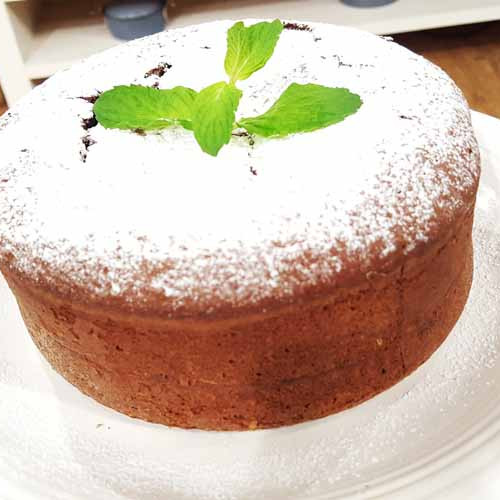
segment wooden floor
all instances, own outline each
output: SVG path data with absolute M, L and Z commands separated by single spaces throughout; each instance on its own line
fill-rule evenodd
M 474 109 L 500 118 L 500 21 L 482 24 L 412 33 L 403 34 L 394 36 L 395 41 L 422 55 L 441 67 L 452 77 L 464 93 L 470 105 Z
M 0 90 L 0 116 L 5 112 L 7 108 L 4 97 L 1 91 L 1 87 Z
M 472 108 L 500 118 L 500 21 L 490 23 L 404 34 L 394 36 L 395 41 L 424 56 L 443 68 L 456 82 L 463 91 Z M 7 109 L 0 91 L 0 115 Z

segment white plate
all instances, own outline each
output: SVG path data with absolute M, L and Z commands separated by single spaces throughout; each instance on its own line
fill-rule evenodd
M 108 409 L 82 395 L 49 368 L 36 351 L 22 323 L 14 301 L 4 282 L 0 278 L 0 499 L 5 500 L 85 500 L 269 499 L 398 498 L 498 498 L 500 494 L 500 231 L 500 149 L 497 141 L 500 134 L 500 121 L 475 112 L 474 122 L 482 148 L 484 166 L 475 224 L 475 277 L 471 296 L 462 317 L 447 341 L 421 369 L 385 393 L 355 408 L 327 418 L 281 429 L 240 433 L 220 433 L 172 429 L 131 419 Z

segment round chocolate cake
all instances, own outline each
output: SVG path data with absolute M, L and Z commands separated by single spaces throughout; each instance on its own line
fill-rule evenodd
M 389 40 L 352 29 L 318 24 L 287 24 L 269 62 L 249 79 L 237 83 L 243 92 L 236 117 L 262 114 L 292 82 L 347 88 L 363 100 L 360 110 L 335 125 L 282 138 L 264 138 L 237 132 L 215 158 L 203 152 L 190 131 L 177 126 L 154 132 L 104 129 L 94 118 L 93 105 L 100 93 L 119 85 L 138 84 L 163 89 L 183 85 L 198 90 L 225 78 L 226 31 L 234 23 L 222 21 L 167 32 L 110 49 L 48 79 L 0 119 L 0 267 L 15 296 L 32 339 L 53 368 L 77 388 L 103 404 L 134 417 L 180 427 L 223 430 L 274 427 L 320 417 L 351 407 L 395 384 L 422 364 L 445 339 L 464 308 L 472 277 L 472 221 L 481 163 L 466 101 L 451 80 L 437 67 Z

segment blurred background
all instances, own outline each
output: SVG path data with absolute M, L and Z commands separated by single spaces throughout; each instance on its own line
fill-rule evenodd
M 397 42 L 426 57 L 446 70 L 464 92 L 472 108 L 500 118 L 500 0 L 167 0 L 30 0 L 0 0 L 0 114 L 37 84 L 58 70 L 66 68 L 81 58 L 123 42 L 123 38 L 131 38 L 152 32 L 215 19 L 276 18 L 327 22 L 357 27 L 379 34 L 392 35 Z

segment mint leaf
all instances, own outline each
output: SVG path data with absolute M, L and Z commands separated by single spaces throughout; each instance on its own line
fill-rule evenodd
M 341 121 L 358 110 L 362 104 L 361 97 L 344 88 L 332 88 L 314 84 L 303 84 L 292 83 L 282 94 L 276 102 L 263 114 L 259 116 L 240 120 L 237 124 L 251 133 L 266 137 L 283 137 L 294 133 L 307 132 L 326 127 Z
M 106 128 L 129 129 L 141 129 L 146 131 L 157 130 L 179 123 L 187 129 L 191 129 L 192 114 L 194 101 L 197 93 L 192 89 L 180 86 L 170 89 L 162 90 L 136 85 L 118 86 L 100 95 L 94 106 L 94 112 L 99 123 Z
M 228 30 L 227 37 L 227 51 L 224 66 L 227 74 L 233 83 L 239 80 L 243 80 L 247 78 L 256 71 L 262 68 L 273 54 L 276 44 L 283 29 L 282 21 L 276 20 L 272 22 L 260 22 L 249 27 L 245 27 L 242 21 L 236 23 Z
M 193 122 L 193 129 L 195 137 L 203 151 L 212 155 L 216 156 L 223 145 L 227 144 L 230 140 L 235 118 L 235 112 L 238 106 L 242 92 L 233 85 L 222 81 L 214 84 L 200 91 L 197 96 L 194 103 Z

